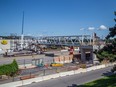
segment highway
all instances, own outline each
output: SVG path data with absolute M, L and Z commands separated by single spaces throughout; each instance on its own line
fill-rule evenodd
M 97 70 L 88 72 L 87 73 L 83 73 L 69 76 L 61 77 L 54 79 L 43 81 L 38 83 L 34 83 L 24 86 L 21 87 L 76 87 L 72 85 L 74 85 L 79 86 L 77 85 L 83 84 L 87 82 L 89 82 L 103 77 L 104 76 L 112 74 L 110 71 L 110 69 L 113 67 L 108 67 L 106 68 Z

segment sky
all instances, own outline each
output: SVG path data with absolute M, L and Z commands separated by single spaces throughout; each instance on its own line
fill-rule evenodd
M 106 36 L 109 32 L 108 29 L 109 27 L 113 27 L 115 23 L 113 19 L 115 18 L 114 13 L 115 10 L 116 12 L 116 0 L 0 0 L 0 36 L 3 35 L 7 35 L 14 34 L 21 35 L 22 26 L 22 22 L 23 10 L 24 12 L 24 35 L 41 36 L 56 36 L 75 35 L 79 35 L 86 34 L 90 35 L 94 32 L 96 32 L 98 36 L 102 37 L 102 38 Z

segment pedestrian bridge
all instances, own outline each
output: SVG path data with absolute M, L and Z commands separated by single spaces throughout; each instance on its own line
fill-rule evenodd
M 70 36 L 43 36 L 38 38 L 38 42 L 39 44 L 48 45 L 59 45 L 62 46 L 60 45 L 67 46 L 74 46 L 87 45 L 91 45 L 91 35 L 74 35 Z

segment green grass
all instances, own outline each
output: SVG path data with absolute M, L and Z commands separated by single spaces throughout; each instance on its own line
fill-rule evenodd
M 110 76 L 102 78 L 103 79 L 100 79 L 87 83 L 83 85 L 77 86 L 78 87 L 116 87 L 116 74 L 111 76 Z

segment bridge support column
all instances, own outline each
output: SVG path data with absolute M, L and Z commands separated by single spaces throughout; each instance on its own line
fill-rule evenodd
M 80 47 L 81 55 L 81 61 L 84 63 L 86 63 L 86 61 L 89 61 L 89 63 L 93 63 L 93 47 L 91 46 L 82 46 Z M 89 51 L 90 54 L 89 59 L 87 58 L 86 57 Z
M 84 64 L 86 61 L 86 57 L 85 50 L 83 49 L 81 49 L 81 60 Z
M 90 50 L 90 56 L 91 62 L 93 65 L 93 50 Z

